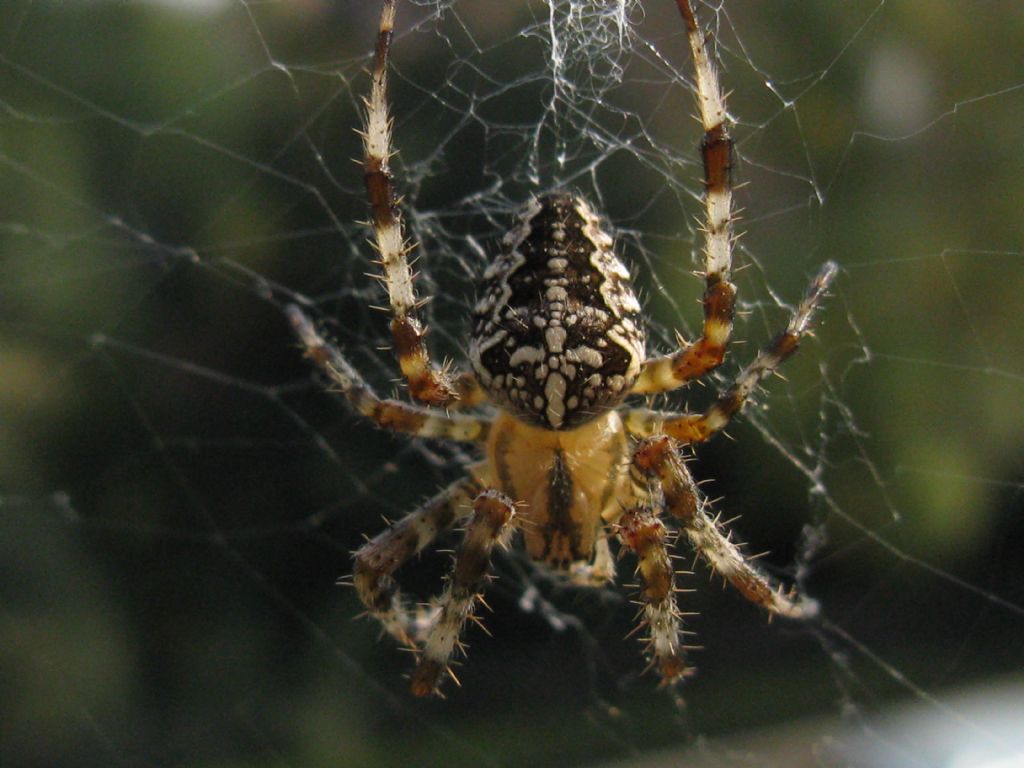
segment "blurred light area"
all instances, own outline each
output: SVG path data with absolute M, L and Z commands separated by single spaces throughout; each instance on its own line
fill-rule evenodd
M 862 105 L 868 131 L 892 137 L 908 135 L 926 126 L 936 115 L 934 100 L 936 92 L 934 73 L 921 56 L 908 47 L 888 44 L 880 47 L 870 58 L 864 75 Z
M 935 707 L 925 703 L 902 710 L 878 722 L 870 735 L 862 737 L 861 764 L 870 768 L 1024 768 L 1024 679 L 961 692 L 951 697 L 939 696 Z
M 156 6 L 165 9 L 180 12 L 184 14 L 217 14 L 236 4 L 231 0 L 134 0 L 138 5 Z M 91 5 L 114 4 L 123 4 L 123 0 L 82 0 L 82 4 Z
M 701 739 L 698 744 L 601 764 L 601 768 L 811 768 L 1024 768 L 1024 679 L 1012 679 L 958 692 L 933 694 L 934 700 L 897 706 L 872 716 L 855 710 L 842 719 L 835 717 L 804 720 L 773 729 Z

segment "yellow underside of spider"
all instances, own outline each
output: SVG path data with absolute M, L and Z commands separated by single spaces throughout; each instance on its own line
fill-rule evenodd
M 562 571 L 591 560 L 603 524 L 613 522 L 630 502 L 629 474 L 626 470 L 630 457 L 626 434 L 619 411 L 610 411 L 572 431 L 554 431 L 532 426 L 502 412 L 493 423 L 486 447 L 486 461 L 475 469 L 474 474 L 484 486 L 496 488 L 521 503 L 516 518 L 530 556 Z

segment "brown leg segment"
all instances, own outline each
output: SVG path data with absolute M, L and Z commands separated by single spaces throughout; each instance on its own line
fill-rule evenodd
M 336 347 L 325 340 L 317 330 L 313 322 L 295 305 L 289 305 L 286 310 L 294 332 L 305 349 L 306 354 L 329 378 L 360 413 L 381 428 L 420 436 L 466 442 L 481 442 L 486 440 L 490 424 L 489 420 L 469 415 L 447 413 L 443 411 L 410 404 L 395 400 L 379 398 Z M 467 392 L 473 392 L 472 384 L 467 381 L 464 385 Z
M 445 406 L 457 398 L 458 391 L 451 374 L 445 367 L 439 369 L 432 366 L 425 340 L 427 331 L 416 316 L 416 309 L 419 304 L 413 284 L 414 275 L 406 257 L 415 246 L 407 242 L 389 163 L 392 153 L 392 123 L 387 104 L 387 68 L 395 14 L 395 0 L 385 0 L 380 19 L 370 94 L 364 100 L 365 108 L 364 129 L 361 133 L 364 146 L 364 177 L 371 214 L 371 223 L 382 272 L 381 279 L 388 291 L 393 318 L 390 325 L 395 344 L 395 353 L 411 394 L 416 400 L 432 406 Z
M 704 132 L 701 144 L 704 180 L 704 265 L 705 291 L 703 299 L 704 317 L 702 335 L 698 340 L 673 354 L 647 361 L 632 391 L 637 394 L 653 394 L 676 388 L 722 364 L 732 332 L 736 290 L 730 280 L 733 241 L 732 176 L 734 143 L 729 132 L 730 121 L 716 71 L 707 50 L 704 32 L 700 27 L 687 0 L 676 0 L 685 22 L 693 60 L 698 110 Z
M 769 613 L 796 619 L 812 618 L 817 612 L 817 603 L 796 594 L 795 590 L 786 591 L 750 564 L 737 546 L 706 511 L 706 504 L 670 437 L 662 435 L 642 440 L 634 454 L 634 467 L 644 479 L 657 482 L 663 491 L 666 510 L 677 520 L 694 549 L 704 558 L 714 571 L 723 577 L 748 600 L 759 605 Z
M 411 687 L 413 694 L 421 697 L 438 693 L 441 675 L 446 673 L 458 682 L 450 668 L 449 663 L 454 652 L 462 648 L 460 639 L 466 620 L 475 619 L 473 612 L 489 569 L 490 559 L 494 546 L 502 542 L 504 533 L 511 530 L 509 524 L 515 514 L 515 507 L 511 499 L 497 491 L 489 490 L 477 496 L 473 503 L 473 515 L 467 527 L 464 539 L 456 555 L 454 568 L 445 590 L 440 599 L 440 612 L 431 626 L 421 649 L 417 666 L 413 673 Z
M 625 419 L 628 430 L 634 435 L 647 436 L 664 433 L 684 443 L 703 442 L 724 428 L 735 414 L 739 412 L 760 383 L 778 369 L 782 363 L 796 352 L 802 339 L 810 332 L 814 314 L 827 294 L 827 290 L 838 272 L 837 264 L 827 261 L 808 288 L 804 297 L 785 330 L 778 334 L 737 377 L 732 386 L 702 414 L 669 414 L 643 409 L 635 409 L 628 412 Z
M 647 656 L 660 675 L 664 685 L 673 685 L 694 671 L 686 665 L 681 616 L 676 605 L 674 587 L 674 571 L 666 543 L 668 532 L 663 524 L 649 508 L 637 507 L 626 511 L 618 521 L 618 534 L 625 546 L 635 553 L 638 560 L 637 571 L 642 580 L 641 593 L 643 604 L 641 612 L 643 618 L 638 629 L 646 627 Z
M 479 491 L 479 485 L 475 480 L 463 479 L 451 485 L 420 508 L 400 520 L 362 546 L 355 554 L 355 562 L 352 580 L 358 595 L 372 617 L 378 620 L 387 632 L 404 645 L 411 647 L 424 636 L 430 623 L 430 617 L 426 612 L 413 610 L 404 601 L 393 575 L 395 571 L 434 540 L 436 536 L 470 513 L 472 500 Z

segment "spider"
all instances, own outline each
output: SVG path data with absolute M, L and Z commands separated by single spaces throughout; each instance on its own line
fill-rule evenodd
M 467 621 L 475 621 L 493 550 L 521 531 L 527 555 L 576 584 L 600 586 L 615 579 L 615 563 L 609 540 L 637 558 L 646 654 L 665 685 L 689 676 L 670 551 L 677 537 L 661 520 L 666 515 L 710 566 L 746 598 L 771 614 L 801 620 L 815 615 L 817 603 L 775 583 L 747 560 L 714 516 L 687 469 L 679 447 L 708 440 L 739 412 L 757 386 L 795 352 L 838 269 L 829 261 L 814 278 L 788 324 L 703 413 L 671 413 L 623 405 L 630 395 L 649 396 L 675 389 L 721 365 L 732 333 L 736 289 L 730 281 L 733 229 L 730 120 L 702 30 L 688 0 L 675 0 L 685 25 L 694 64 L 704 175 L 704 291 L 702 336 L 666 356 L 646 357 L 644 320 L 629 277 L 599 216 L 581 196 L 561 190 L 531 199 L 480 279 L 468 347 L 472 372 L 455 373 L 431 362 L 407 256 L 414 246 L 407 242 L 389 161 L 393 151 L 387 99 L 388 62 L 396 0 L 383 0 L 369 95 L 365 98 L 363 167 L 378 262 L 390 298 L 391 327 L 398 363 L 416 404 L 379 397 L 298 305 L 287 307 L 290 322 L 306 353 L 357 411 L 380 428 L 413 436 L 475 444 L 484 458 L 468 467 L 465 475 L 355 551 L 352 581 L 368 612 L 394 639 L 417 652 L 410 688 L 418 696 L 438 694 L 445 675 L 457 681 L 451 666 Z M 451 574 L 432 609 L 417 608 L 403 597 L 393 574 L 456 523 L 465 526 Z

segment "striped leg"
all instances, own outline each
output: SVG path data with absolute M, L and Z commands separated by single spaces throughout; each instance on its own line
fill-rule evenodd
M 617 528 L 620 539 L 638 558 L 637 570 L 642 579 L 643 618 L 638 628 L 646 628 L 647 654 L 661 676 L 663 685 L 672 685 L 692 673 L 693 669 L 686 665 L 681 617 L 675 602 L 674 571 L 666 544 L 668 533 L 664 525 L 649 508 L 637 507 L 625 511 L 618 522 Z
M 324 340 L 311 320 L 295 305 L 289 305 L 286 310 L 294 332 L 304 347 L 307 355 L 329 378 L 360 413 L 382 428 L 421 436 L 465 442 L 482 442 L 486 439 L 490 424 L 488 420 L 469 415 L 455 414 L 378 397 L 336 347 Z
M 411 394 L 416 400 L 432 406 L 444 406 L 457 398 L 458 390 L 447 367 L 435 368 L 431 362 L 425 340 L 427 331 L 416 316 L 418 302 L 413 283 L 414 276 L 406 255 L 416 246 L 406 241 L 389 161 L 392 154 L 392 123 L 387 104 L 387 67 L 395 14 L 395 0 L 385 0 L 380 19 L 370 94 L 364 99 L 365 109 L 364 130 L 360 132 L 364 146 L 364 176 L 371 213 L 371 223 L 382 272 L 380 278 L 388 290 L 392 317 L 391 326 L 397 358 Z
M 797 596 L 795 590 L 785 591 L 748 562 L 738 547 L 720 527 L 716 520 L 708 516 L 705 502 L 670 437 L 661 435 L 642 440 L 634 455 L 634 466 L 641 475 L 660 484 L 668 512 L 678 521 L 694 549 L 706 560 L 713 570 L 726 579 L 748 600 L 759 605 L 769 613 L 792 618 L 811 618 L 817 613 L 817 602 Z
M 449 663 L 456 650 L 464 650 L 459 640 L 466 621 L 475 619 L 473 612 L 489 568 L 490 555 L 495 545 L 505 542 L 505 533 L 513 530 L 509 524 L 515 513 L 514 502 L 499 492 L 490 490 L 479 494 L 473 503 L 473 516 L 467 527 L 464 539 L 456 555 L 454 570 L 440 599 L 440 612 L 427 633 L 411 683 L 411 691 L 418 696 L 427 696 L 438 692 L 441 675 L 445 672 L 457 682 Z
M 643 409 L 635 409 L 628 412 L 625 418 L 627 429 L 636 436 L 648 436 L 661 432 L 685 443 L 702 442 L 724 428 L 732 417 L 740 411 L 753 392 L 762 381 L 776 371 L 783 362 L 796 352 L 802 338 L 809 334 L 814 314 L 839 270 L 835 263 L 827 261 L 810 285 L 801 303 L 792 317 L 785 331 L 778 334 L 739 375 L 729 389 L 722 395 L 702 414 L 669 414 Z
M 431 621 L 426 611 L 413 611 L 403 600 L 393 575 L 399 567 L 432 542 L 438 534 L 452 526 L 454 522 L 469 514 L 474 496 L 480 491 L 476 480 L 464 479 L 451 485 L 420 508 L 397 522 L 362 546 L 355 554 L 353 582 L 359 597 L 372 617 L 378 620 L 386 631 L 404 645 L 411 647 L 424 636 Z
M 694 63 L 698 109 L 704 133 L 701 146 L 704 174 L 704 263 L 705 291 L 703 299 L 704 317 L 702 337 L 675 353 L 646 361 L 632 392 L 638 394 L 652 394 L 673 389 L 713 369 L 722 363 L 732 331 L 736 288 L 730 281 L 733 239 L 732 182 L 733 140 L 729 133 L 729 119 L 722 90 L 705 44 L 705 34 L 697 22 L 688 0 L 676 0 L 685 22 Z

